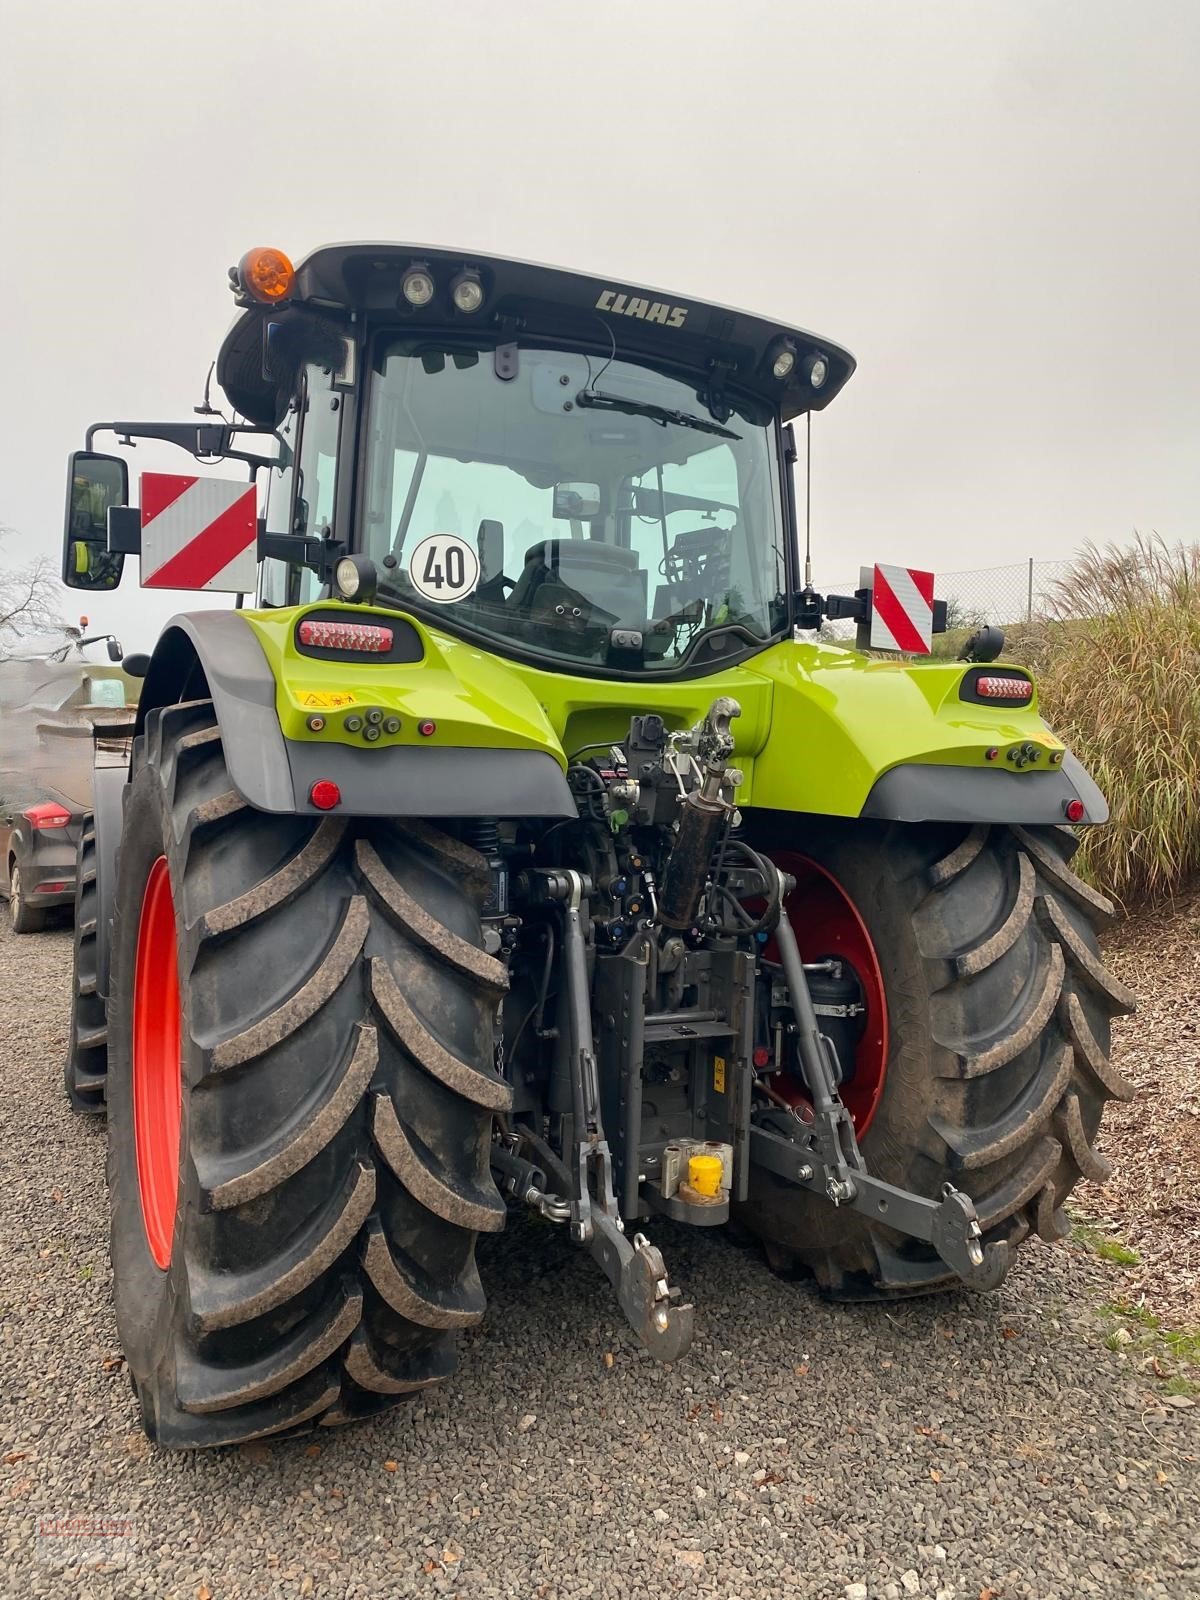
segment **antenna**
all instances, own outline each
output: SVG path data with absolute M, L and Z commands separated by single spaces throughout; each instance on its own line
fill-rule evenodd
M 806 592 L 812 590 L 811 553 L 811 481 L 812 435 L 811 426 L 812 414 L 810 409 L 806 414 L 806 487 L 804 584 Z
M 210 404 L 211 384 L 215 368 L 215 359 L 210 365 L 205 383 L 203 401 L 201 405 L 193 407 L 194 414 L 211 416 L 222 414 Z

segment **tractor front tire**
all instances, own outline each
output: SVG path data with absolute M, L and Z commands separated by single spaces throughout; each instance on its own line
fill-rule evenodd
M 480 1320 L 485 1306 L 474 1258 L 477 1232 L 500 1230 L 506 1216 L 488 1164 L 494 1114 L 507 1108 L 511 1092 L 494 1071 L 493 1018 L 506 982 L 505 968 L 482 950 L 480 910 L 488 879 L 480 856 L 424 825 L 266 814 L 252 809 L 232 788 L 209 701 L 150 712 L 125 809 L 113 927 L 108 1086 L 113 1267 L 118 1328 L 147 1433 L 164 1447 L 220 1446 L 374 1415 L 452 1373 L 457 1330 Z
M 1075 838 L 1066 828 L 838 823 L 813 820 L 803 830 L 757 839 L 759 848 L 800 853 L 837 884 L 866 927 L 886 996 L 887 1034 L 882 1091 L 860 1145 L 871 1174 L 931 1199 L 949 1182 L 972 1197 L 987 1241 L 1005 1239 L 1013 1250 L 1032 1232 L 1053 1241 L 1069 1231 L 1062 1204 L 1081 1177 L 1102 1182 L 1111 1169 L 1094 1147 L 1104 1102 L 1134 1092 L 1109 1061 L 1110 1018 L 1134 1008 L 1134 995 L 1103 967 L 1095 932 L 1111 915 L 1112 905 L 1069 869 Z M 959 1281 L 931 1247 L 874 1224 L 755 1167 L 741 1219 L 763 1242 L 774 1267 L 807 1269 L 835 1299 L 874 1299 L 953 1288 Z M 803 950 L 806 907 L 801 899 L 788 907 Z
M 96 844 L 94 817 L 86 815 L 76 856 L 76 874 L 71 1022 L 64 1076 L 66 1092 L 71 1108 L 81 1115 L 104 1115 L 107 1065 L 107 1020 L 104 1000 L 99 991 L 99 945 Z

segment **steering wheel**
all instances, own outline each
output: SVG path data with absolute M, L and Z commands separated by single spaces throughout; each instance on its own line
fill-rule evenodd
M 659 564 L 658 573 L 672 586 L 698 583 L 705 577 L 709 564 L 714 560 L 722 560 L 726 557 L 728 531 L 710 523 L 702 527 L 678 533 Z

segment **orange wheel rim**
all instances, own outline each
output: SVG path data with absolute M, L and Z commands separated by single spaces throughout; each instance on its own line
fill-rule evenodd
M 865 922 L 850 896 L 833 876 L 810 858 L 795 853 L 772 853 L 776 865 L 796 879 L 796 886 L 785 902 L 785 912 L 791 921 L 804 962 L 835 956 L 846 963 L 859 981 L 866 1010 L 865 1024 L 857 1046 L 853 1076 L 840 1087 L 840 1096 L 852 1116 L 856 1136 L 862 1138 L 875 1116 L 885 1085 L 889 1042 L 889 1030 L 885 988 L 877 953 Z M 806 1099 L 802 1085 L 787 1072 L 772 1076 L 771 1087 L 797 1105 Z
M 167 860 L 161 855 L 154 863 L 148 877 L 139 920 L 133 995 L 132 1096 L 138 1190 L 147 1243 L 156 1265 L 163 1270 L 170 1264 L 178 1190 L 181 1105 L 181 1019 L 174 908 Z

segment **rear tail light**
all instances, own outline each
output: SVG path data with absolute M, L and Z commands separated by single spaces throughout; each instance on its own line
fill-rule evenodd
M 311 619 L 305 619 L 299 624 L 298 637 L 301 644 L 317 648 L 365 653 L 389 653 L 393 643 L 393 631 L 389 626 Z
M 65 827 L 71 822 L 71 812 L 54 802 L 46 802 L 28 808 L 22 813 L 34 830 L 56 829 Z
M 958 689 L 959 699 L 965 702 L 1000 707 L 1021 707 L 1031 704 L 1035 687 L 1029 676 L 1019 669 L 992 668 L 976 666 L 968 669 L 961 678 Z
M 1022 677 L 993 675 L 976 678 L 975 687 L 980 696 L 987 699 L 1020 700 L 1029 700 L 1033 692 L 1033 685 L 1030 680 Z

